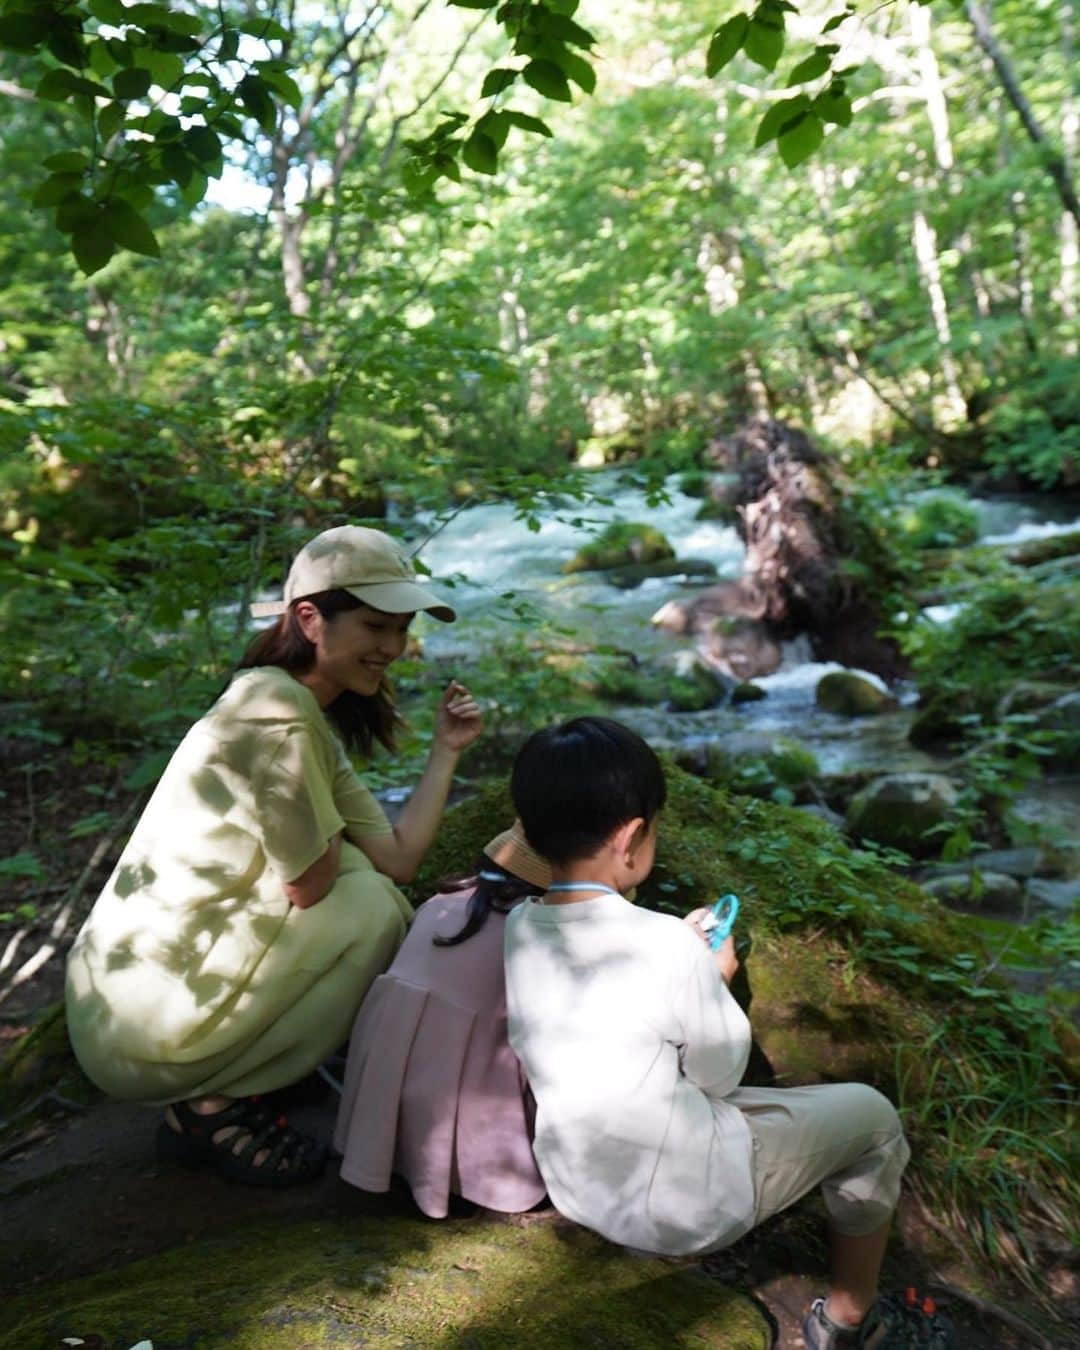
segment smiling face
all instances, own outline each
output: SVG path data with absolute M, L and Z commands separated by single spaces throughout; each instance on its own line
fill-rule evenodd
M 389 614 L 364 604 L 326 619 L 311 602 L 301 601 L 296 606 L 296 616 L 302 630 L 315 649 L 313 668 L 296 677 L 312 690 L 321 706 L 326 707 L 345 690 L 368 697 L 376 694 L 389 666 L 404 653 L 412 614 Z

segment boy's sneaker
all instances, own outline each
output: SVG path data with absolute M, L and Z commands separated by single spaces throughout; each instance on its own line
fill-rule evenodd
M 951 1350 L 955 1345 L 955 1336 L 951 1321 L 937 1309 L 932 1299 L 919 1297 L 914 1288 L 909 1288 L 902 1293 L 880 1296 L 860 1325 L 854 1329 L 836 1323 L 825 1313 L 825 1299 L 816 1299 L 803 1325 L 803 1334 L 808 1350 Z
M 825 1313 L 825 1299 L 819 1298 L 813 1302 L 810 1312 L 804 1320 L 802 1331 L 807 1350 L 877 1350 L 881 1345 L 885 1330 L 877 1314 L 876 1303 L 858 1327 L 852 1328 L 837 1323 Z

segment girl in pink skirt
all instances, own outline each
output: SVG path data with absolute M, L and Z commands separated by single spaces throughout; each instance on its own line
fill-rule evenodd
M 544 892 L 552 877 L 547 863 L 531 850 L 516 823 L 485 846 L 478 874 L 449 885 L 422 905 L 389 970 L 375 980 L 356 1017 L 350 1041 L 345 1079 L 334 1143 L 343 1156 L 341 1177 L 362 1190 L 388 1191 L 393 1173 L 405 1178 L 420 1209 L 431 1218 L 446 1217 L 451 1193 L 493 1211 L 524 1212 L 539 1203 L 546 1193 L 531 1152 L 533 1104 L 526 1080 L 508 1041 L 503 959 L 504 917 L 522 897 Z

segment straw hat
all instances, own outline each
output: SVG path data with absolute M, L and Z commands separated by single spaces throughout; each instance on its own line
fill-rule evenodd
M 500 867 L 545 892 L 551 882 L 551 869 L 549 863 L 532 849 L 525 838 L 520 821 L 515 820 L 512 826 L 494 837 L 483 849 L 483 853 Z

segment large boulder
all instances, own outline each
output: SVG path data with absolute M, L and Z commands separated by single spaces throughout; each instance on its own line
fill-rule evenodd
M 434 1350 L 520 1346 L 580 1347 L 584 1350 L 650 1350 L 659 1345 L 709 1345 L 721 1350 L 767 1350 L 774 1338 L 756 1302 L 695 1269 L 654 1258 L 638 1258 L 577 1227 L 556 1218 L 528 1225 L 448 1221 L 438 1224 L 397 1217 L 331 1213 L 301 1220 L 279 1217 L 208 1241 L 193 1242 L 124 1266 L 121 1281 L 114 1270 L 4 1301 L 5 1345 L 33 1348 L 59 1346 L 65 1337 L 123 1349 L 142 1341 L 194 1350 L 304 1350 L 318 1346 L 408 1346 Z
M 823 676 L 816 687 L 816 703 L 825 711 L 849 717 L 870 716 L 893 710 L 897 707 L 897 701 L 870 679 L 853 671 L 834 671 Z
M 942 841 L 942 834 L 930 834 L 936 827 L 941 826 L 958 800 L 958 792 L 951 780 L 944 775 L 914 771 L 884 775 L 871 781 L 850 801 L 846 815 L 847 828 L 855 838 L 866 840 L 921 856 L 939 852 Z

